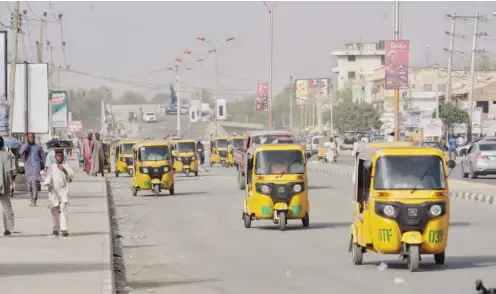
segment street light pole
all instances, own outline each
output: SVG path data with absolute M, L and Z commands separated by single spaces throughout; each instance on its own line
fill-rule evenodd
M 400 97 L 399 89 L 395 89 L 394 92 L 394 112 L 395 122 L 394 129 L 395 129 L 394 133 L 395 141 L 398 142 L 400 138 Z M 400 15 L 401 7 L 400 9 L 401 2 L 399 1 L 395 1 L 394 4 L 394 40 L 399 40 L 400 38 Z
M 274 2 L 270 8 L 266 1 L 264 1 L 264 3 L 268 11 L 269 15 L 269 74 L 269 125 L 269 129 L 273 130 L 273 111 L 272 107 L 273 93 L 272 72 L 273 64 L 273 13 L 274 7 L 277 2 Z

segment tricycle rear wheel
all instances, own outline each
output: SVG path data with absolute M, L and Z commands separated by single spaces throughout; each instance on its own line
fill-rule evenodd
M 136 187 L 132 187 L 131 189 L 132 193 L 132 196 L 136 196 L 137 194 L 137 188 Z
M 441 265 L 443 265 L 445 262 L 445 251 L 442 252 L 437 254 L 434 254 L 434 259 L 436 264 Z
M 351 237 L 352 247 L 352 261 L 354 265 L 361 265 L 363 260 L 363 251 L 362 247 L 357 244 L 358 243 L 353 243 L 353 237 Z
M 170 195 L 174 195 L 174 183 L 169 190 Z
M 244 223 L 244 227 L 246 228 L 250 228 L 251 226 L 251 220 L 252 222 L 251 216 L 245 213 L 244 213 L 243 217 Z
M 303 228 L 304 227 L 309 227 L 310 220 L 309 218 L 309 214 L 307 213 L 302 219 Z
M 279 211 L 279 227 L 280 231 L 285 231 L 286 229 L 287 221 L 286 217 L 286 213 L 285 211 L 281 211 L 280 213 Z
M 412 272 L 414 272 L 418 270 L 420 265 L 420 257 L 419 246 L 417 245 L 409 245 L 409 250 L 408 248 L 409 253 L 407 261 L 409 271 Z
M 117 177 L 119 177 L 119 172 L 117 170 L 115 173 L 116 178 Z

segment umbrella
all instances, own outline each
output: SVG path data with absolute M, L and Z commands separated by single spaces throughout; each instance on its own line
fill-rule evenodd
M 21 144 L 21 142 L 15 138 L 14 137 L 6 136 L 8 137 L 3 137 L 4 141 L 4 146 L 10 148 L 20 148 Z

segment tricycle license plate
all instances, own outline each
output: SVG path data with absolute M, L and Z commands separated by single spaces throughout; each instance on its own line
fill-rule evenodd
M 286 210 L 288 208 L 286 204 L 282 204 L 284 205 L 281 205 L 281 209 L 284 210 Z
M 284 193 L 285 191 L 285 187 L 278 187 L 278 192 L 280 193 Z

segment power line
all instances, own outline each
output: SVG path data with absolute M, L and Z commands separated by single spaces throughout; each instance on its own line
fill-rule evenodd
M 26 4 L 28 8 L 32 14 L 34 16 L 39 19 L 43 19 L 35 13 L 34 12 L 31 7 L 28 1 L 25 1 Z

